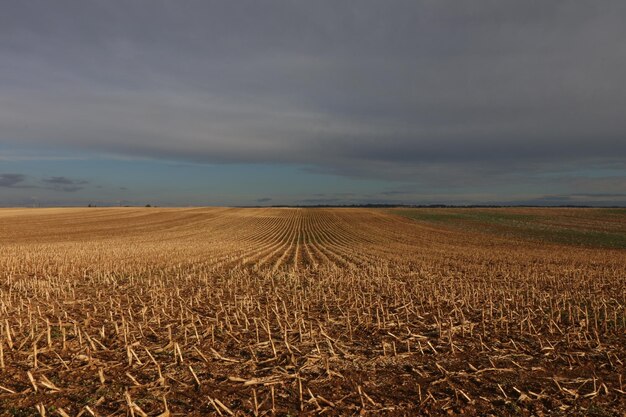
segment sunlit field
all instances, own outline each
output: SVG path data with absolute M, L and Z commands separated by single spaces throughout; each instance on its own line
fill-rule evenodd
M 557 415 L 622 416 L 626 406 L 626 209 L 378 209 L 86 208 L 82 209 L 2 209 L 0 213 L 0 416 L 36 416 L 371 415 Z

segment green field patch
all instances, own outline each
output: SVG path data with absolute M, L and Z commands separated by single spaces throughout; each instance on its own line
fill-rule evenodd
M 551 216 L 528 214 L 509 213 L 501 211 L 466 209 L 451 211 L 447 209 L 436 210 L 428 209 L 408 209 L 404 210 L 393 210 L 397 214 L 418 221 L 437 223 L 444 223 L 450 227 L 516 237 L 524 239 L 545 241 L 546 242 L 580 246 L 615 248 L 626 248 L 626 234 L 587 229 L 571 227 L 566 227 L 550 224 Z M 602 213 L 619 214 L 626 214 L 626 209 L 618 209 L 614 210 L 602 210 Z M 586 217 L 581 217 L 582 222 Z
M 529 228 L 526 232 L 529 236 L 543 240 L 558 243 L 574 245 L 591 246 L 614 248 L 626 248 L 626 234 L 620 233 L 612 233 L 599 231 L 581 230 L 562 228 L 552 228 L 544 230 L 541 229 Z
M 471 221 L 487 223 L 504 223 L 529 222 L 537 219 L 540 216 L 523 214 L 488 211 L 470 211 L 471 209 L 460 211 L 456 211 L 444 212 L 449 209 L 443 209 L 439 212 L 428 211 L 420 209 L 408 209 L 404 210 L 394 210 L 395 213 L 412 219 L 431 222 L 448 222 Z
M 464 218 L 472 220 L 488 222 L 489 223 L 500 223 L 523 222 L 528 222 L 537 220 L 540 216 L 523 214 L 501 212 L 499 211 L 476 211 L 476 212 L 463 213 Z
M 461 219 L 464 217 L 462 215 L 455 213 L 439 213 L 425 212 L 417 210 L 394 210 L 394 212 L 405 217 L 410 218 L 415 220 L 419 220 L 433 222 L 445 222 L 457 219 Z

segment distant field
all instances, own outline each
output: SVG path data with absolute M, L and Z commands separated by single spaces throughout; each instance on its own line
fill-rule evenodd
M 623 416 L 626 404 L 626 209 L 375 209 L 87 208 L 83 209 L 0 209 L 0 416 L 58 415 L 81 416 L 325 415 L 398 415 Z
M 444 209 L 396 209 L 395 213 L 420 221 L 429 222 L 456 228 L 542 242 L 582 246 L 617 248 L 626 248 L 626 209 L 592 209 L 572 208 L 568 209 L 508 208 L 478 209 L 448 208 Z

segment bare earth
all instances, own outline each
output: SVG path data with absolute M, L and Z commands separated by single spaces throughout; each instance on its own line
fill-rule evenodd
M 370 209 L 88 208 L 82 209 L 2 209 L 0 218 L 0 416 L 56 415 L 67 416 L 339 415 L 368 415 L 625 416 L 626 404 L 626 209 L 416 209 L 378 210 Z

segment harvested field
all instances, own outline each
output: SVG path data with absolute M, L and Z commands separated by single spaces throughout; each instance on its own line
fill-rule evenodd
M 400 415 L 623 416 L 626 404 L 626 210 L 599 209 L 373 209 L 92 208 L 86 209 L 0 209 L 0 415 L 122 416 L 285 415 Z

